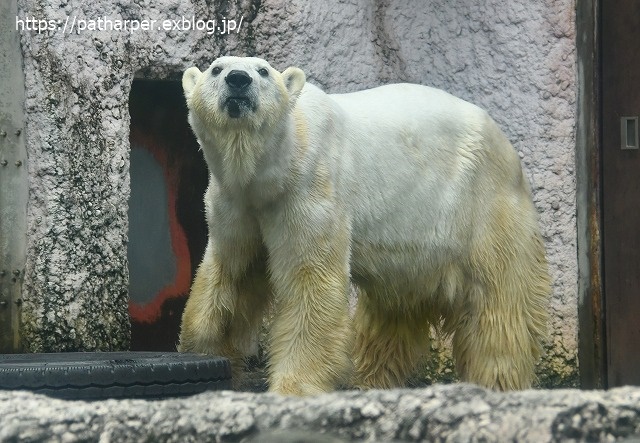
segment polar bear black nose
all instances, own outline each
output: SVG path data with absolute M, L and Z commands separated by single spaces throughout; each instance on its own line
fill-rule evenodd
M 232 70 L 225 78 L 226 83 L 233 88 L 241 89 L 246 87 L 252 83 L 252 79 L 247 72 L 240 70 Z

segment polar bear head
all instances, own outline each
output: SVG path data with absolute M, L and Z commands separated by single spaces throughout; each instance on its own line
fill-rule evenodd
M 193 124 L 198 119 L 208 130 L 233 129 L 265 129 L 265 124 L 272 125 L 281 120 L 283 113 L 289 112 L 305 83 L 305 74 L 299 68 L 291 67 L 281 73 L 272 67 L 263 59 L 251 57 L 227 57 L 217 58 L 204 73 L 194 66 L 183 73 L 182 84 Z M 200 128 L 193 127 L 197 133 Z
M 245 185 L 254 176 L 259 160 L 271 145 L 281 140 L 289 125 L 289 116 L 305 83 L 305 75 L 302 70 L 292 67 L 281 73 L 272 67 L 264 60 L 257 58 L 222 57 L 215 60 L 207 70 L 202 72 L 195 67 L 187 69 L 183 75 L 182 83 L 189 112 L 189 122 L 199 142 L 210 170 L 226 187 L 236 184 Z

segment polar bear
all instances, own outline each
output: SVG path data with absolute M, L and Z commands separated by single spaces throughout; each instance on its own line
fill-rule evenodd
M 204 73 L 193 67 L 185 71 L 182 81 L 192 128 L 198 139 L 211 175 L 204 201 L 210 238 L 183 315 L 178 351 L 227 355 L 236 368 L 251 351 L 266 308 L 274 309 L 268 344 L 270 391 L 293 395 L 307 395 L 328 391 L 347 382 L 359 388 L 401 387 L 429 346 L 429 325 L 437 325 L 452 336 L 454 359 L 461 379 L 499 390 L 529 388 L 546 330 L 550 281 L 535 208 L 517 153 L 492 119 L 482 109 L 435 88 L 410 84 L 395 84 L 348 94 L 328 94 L 306 82 L 303 71 L 292 66 L 281 73 L 259 58 L 220 57 Z M 353 320 L 348 315 L 348 295 L 351 281 L 360 293 Z

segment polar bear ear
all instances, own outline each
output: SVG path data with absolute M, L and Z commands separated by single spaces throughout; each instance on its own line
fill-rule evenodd
M 195 86 L 197 81 L 203 73 L 196 67 L 189 67 L 184 73 L 182 79 L 182 84 L 184 92 L 186 98 L 189 99 Z
M 286 88 L 290 95 L 295 96 L 299 94 L 303 87 L 305 83 L 306 79 L 304 72 L 300 69 L 296 67 L 289 67 L 282 73 L 282 77 Z

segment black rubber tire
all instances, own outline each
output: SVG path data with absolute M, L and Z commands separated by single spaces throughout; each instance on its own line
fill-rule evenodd
M 210 390 L 231 389 L 231 367 L 227 358 L 179 353 L 137 352 L 96 352 L 87 353 L 0 354 L 0 390 L 27 390 L 59 398 L 93 400 L 112 398 L 159 398 L 190 395 Z

